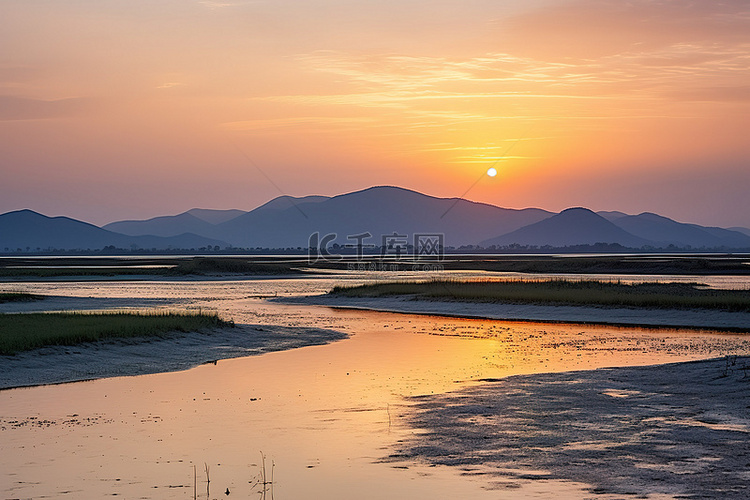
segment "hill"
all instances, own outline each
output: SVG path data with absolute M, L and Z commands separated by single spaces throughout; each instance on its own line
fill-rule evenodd
M 347 236 L 369 233 L 371 237 L 364 244 L 381 245 L 383 236 L 394 234 L 406 235 L 410 241 L 414 234 L 440 233 L 445 235 L 445 245 L 456 246 L 477 243 L 488 235 L 508 232 L 553 215 L 541 209 L 507 209 L 457 198 L 437 198 L 402 188 L 387 186 L 378 186 L 321 200 L 300 200 L 294 206 L 272 211 L 262 207 L 217 226 L 213 236 L 243 247 L 307 247 L 309 236 L 316 231 L 322 235 L 333 233 L 337 235 L 336 242 L 340 244 L 354 243 Z
M 711 248 L 727 247 L 731 248 L 744 247 L 750 247 L 750 236 L 734 231 L 718 228 L 709 228 L 691 224 L 680 223 L 668 218 L 652 213 L 644 213 L 634 216 L 626 216 L 617 218 L 612 222 L 622 229 L 638 237 L 653 241 L 657 247 L 665 247 L 671 244 L 678 247 Z
M 47 217 L 27 209 L 0 215 L 0 249 L 100 249 L 106 246 L 147 249 L 196 248 L 211 246 L 246 248 L 307 248 L 312 234 L 336 236 L 329 244 L 352 245 L 357 242 L 356 235 L 364 235 L 363 244 L 379 248 L 387 236 L 397 235 L 401 245 L 411 245 L 418 234 L 442 234 L 444 246 L 457 248 L 462 246 L 501 247 L 513 245 L 559 248 L 602 244 L 619 245 L 626 248 L 737 249 L 750 249 L 750 236 L 740 228 L 734 230 L 681 223 L 654 213 L 631 215 L 616 211 L 593 212 L 581 207 L 567 209 L 557 214 L 536 208 L 510 209 L 459 198 L 441 198 L 394 186 L 378 186 L 330 197 L 317 195 L 300 197 L 280 196 L 248 212 L 241 210 L 216 210 L 195 208 L 177 215 L 115 222 L 101 228 L 65 217 Z
M 638 248 L 653 243 L 629 233 L 603 217 L 587 209 L 578 207 L 564 210 L 558 214 L 536 223 L 521 228 L 513 232 L 483 241 L 481 245 L 487 247 L 494 245 L 499 246 L 507 246 L 511 244 L 559 247 L 577 245 L 593 245 L 599 243 L 613 243 L 628 247 Z
M 129 236 L 106 230 L 90 224 L 66 217 L 49 217 L 30 210 L 19 210 L 0 215 L 0 251 L 57 249 L 62 250 L 86 249 L 97 250 L 109 246 L 127 249 L 142 249 L 199 248 L 209 246 L 226 246 L 224 242 L 187 233 L 169 237 L 143 236 Z

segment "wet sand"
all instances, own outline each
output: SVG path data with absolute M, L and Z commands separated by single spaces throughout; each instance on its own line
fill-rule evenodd
M 407 418 L 415 432 L 398 446 L 391 458 L 393 463 L 418 461 L 451 466 L 473 476 L 484 476 L 491 487 L 511 493 L 529 477 L 540 483 L 552 480 L 566 480 L 587 484 L 587 490 L 598 495 L 681 498 L 745 499 L 750 496 L 750 438 L 750 358 L 733 358 L 636 368 L 619 368 L 511 377 L 487 382 L 454 392 L 410 398 L 414 405 Z
M 383 499 L 444 498 L 496 498 L 481 481 L 467 481 L 456 471 L 416 464 L 388 464 L 381 461 L 395 442 L 412 432 L 403 422 L 405 396 L 445 392 L 481 376 L 530 370 L 539 363 L 515 357 L 494 338 L 426 335 L 419 333 L 432 328 L 432 321 L 416 322 L 384 313 L 344 313 L 333 316 L 344 327 L 359 330 L 348 340 L 326 345 L 221 361 L 182 372 L 0 391 L 0 429 L 3 450 L 0 459 L 4 495 L 9 498 L 65 497 L 98 498 L 115 494 L 128 498 L 191 498 L 193 465 L 197 465 L 199 498 L 206 498 L 204 464 L 209 466 L 213 499 L 228 487 L 234 496 L 245 497 L 258 494 L 251 481 L 259 474 L 261 450 L 275 463 L 275 498 Z M 579 492 L 581 488 L 561 480 L 559 491 Z M 473 325 L 478 335 L 488 326 Z M 536 484 L 527 484 L 528 492 L 538 491 Z
M 739 350 L 750 355 L 750 345 L 743 336 L 569 325 L 548 325 L 305 308 L 351 335 L 349 339 L 325 345 L 221 361 L 178 372 L 0 391 L 0 418 L 2 493 L 8 498 L 96 498 L 115 494 L 128 498 L 191 498 L 194 464 L 197 468 L 199 498 L 206 498 L 204 463 L 210 467 L 211 499 L 228 487 L 234 496 L 258 495 L 251 482 L 259 474 L 261 450 L 275 463 L 276 498 L 380 499 L 447 498 L 497 498 L 496 478 L 460 467 L 438 466 L 420 455 L 391 462 L 390 458 L 424 430 L 414 419 L 423 401 L 433 395 L 451 397 L 462 389 L 482 386 L 481 379 L 502 379 L 512 375 L 544 373 L 543 388 L 567 377 L 567 371 L 617 365 L 645 365 L 672 360 L 693 360 Z M 513 482 L 513 498 L 587 498 L 591 487 L 583 478 L 564 474 L 534 478 L 536 464 L 530 462 Z M 260 313 L 273 322 L 273 314 L 291 318 L 296 308 L 270 305 Z M 523 403 L 538 407 L 545 397 L 558 397 L 542 390 Z M 579 372 L 578 377 L 585 381 L 588 372 Z
M 331 307 L 407 313 L 518 321 L 531 321 L 633 326 L 650 326 L 680 328 L 724 330 L 750 332 L 750 313 L 712 310 L 682 310 L 573 306 L 560 306 L 527 304 L 481 303 L 462 301 L 448 301 L 416 299 L 410 296 L 366 298 L 347 297 L 327 295 L 304 296 L 273 299 L 281 302 L 330 306 Z
M 239 325 L 232 328 L 196 332 L 168 334 L 160 337 L 117 339 L 86 343 L 74 346 L 52 346 L 10 356 L 0 356 L 0 390 L 16 387 L 63 383 L 121 376 L 132 376 L 186 370 L 205 363 L 214 363 L 219 360 L 263 354 L 270 352 L 324 344 L 346 338 L 347 334 L 323 329 L 286 327 L 274 325 Z
M 651 365 L 750 354 L 750 338 L 744 335 L 681 330 L 502 321 L 336 309 L 269 302 L 252 297 L 284 292 L 289 283 L 269 283 L 72 285 L 59 291 L 70 300 L 146 300 L 168 299 L 158 307 L 211 307 L 245 325 L 335 331 L 350 337 L 330 344 L 219 361 L 184 371 L 0 391 L 0 498 L 96 498 L 115 495 L 131 498 L 192 498 L 195 465 L 198 498 L 218 498 L 226 488 L 239 497 L 262 496 L 255 482 L 260 472 L 260 451 L 275 462 L 273 487 L 276 498 L 376 499 L 453 498 L 622 498 L 617 470 L 645 496 L 671 498 L 675 495 L 655 486 L 677 483 L 686 464 L 721 463 L 729 483 L 743 474 L 733 461 L 716 461 L 735 447 L 725 434 L 703 433 L 697 437 L 703 447 L 715 442 L 716 452 L 707 453 L 697 445 L 686 448 L 681 425 L 649 442 L 647 430 L 625 426 L 668 420 L 671 410 L 678 420 L 701 428 L 713 423 L 690 404 L 704 397 L 707 412 L 720 404 L 711 391 L 738 402 L 734 409 L 722 410 L 716 429 L 747 424 L 728 418 L 748 400 L 745 392 L 730 393 L 731 386 L 697 385 L 693 395 L 677 391 L 681 379 L 692 383 L 706 373 L 701 364 L 674 365 L 671 388 L 656 389 L 661 373 L 595 369 Z M 673 460 L 682 452 L 687 462 L 676 462 L 674 474 L 634 476 L 630 470 Z M 599 474 L 616 474 L 610 485 L 573 467 L 576 463 L 592 463 Z M 517 434 L 519 446 L 502 442 L 490 432 Z M 317 294 L 323 285 L 304 281 L 296 286 Z M 735 369 L 727 380 L 745 384 L 743 370 Z M 504 451 L 517 458 L 512 471 L 501 456 Z M 710 484 L 695 482 L 694 487 L 713 495 Z M 645 441 L 628 449 L 634 431 Z M 621 406 L 613 407 L 597 401 L 600 394 Z M 583 452 L 598 449 L 597 462 Z M 210 468 L 211 484 L 206 483 L 204 464 Z M 654 463 L 645 460 L 654 444 Z M 443 443 L 447 446 L 440 454 L 430 452 Z M 470 432 L 480 428 L 484 437 Z

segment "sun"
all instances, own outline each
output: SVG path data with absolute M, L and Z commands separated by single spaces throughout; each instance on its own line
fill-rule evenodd
M 487 175 L 491 177 L 495 177 L 497 174 L 497 170 L 493 167 L 492 167 L 487 170 Z

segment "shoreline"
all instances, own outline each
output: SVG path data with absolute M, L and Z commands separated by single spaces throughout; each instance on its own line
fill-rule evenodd
M 99 378 L 82 373 L 90 359 L 117 371 L 99 381 L 0 391 L 0 429 L 8 452 L 1 463 L 12 483 L 2 491 L 10 498 L 60 497 L 72 491 L 85 497 L 181 498 L 195 485 L 194 463 L 210 466 L 212 494 L 230 487 L 233 497 L 256 495 L 249 482 L 261 462 L 247 463 L 262 449 L 278 465 L 279 492 L 290 498 L 314 497 L 343 499 L 368 493 L 374 498 L 611 498 L 702 494 L 708 498 L 746 498 L 750 385 L 750 336 L 674 331 L 453 319 L 446 317 L 343 311 L 320 306 L 284 305 L 320 299 L 299 294 L 322 294 L 328 284 L 303 280 L 299 284 L 273 283 L 177 287 L 173 284 L 35 287 L 57 295 L 38 302 L 9 304 L 7 308 L 66 309 L 128 307 L 217 310 L 238 322 L 234 329 L 198 332 L 140 343 L 116 341 L 30 353 L 16 365 L 0 356 L 0 372 L 39 375 L 61 363 L 73 363 L 80 381 Z M 188 349 L 197 354 L 180 368 L 166 365 Z M 142 356 L 150 356 L 154 376 L 124 376 L 142 374 Z M 467 303 L 451 303 L 455 316 L 466 317 Z M 292 295 L 296 297 L 260 300 L 257 296 Z M 118 370 L 121 359 L 135 374 Z M 198 487 L 208 489 L 198 468 Z M 733 359 L 736 364 L 725 377 L 722 373 Z M 486 302 L 474 313 L 486 313 Z
M 750 357 L 730 356 L 719 358 L 647 366 L 604 368 L 592 370 L 512 376 L 501 379 L 482 379 L 472 386 L 443 394 L 413 397 L 405 418 L 413 432 L 408 439 L 397 444 L 386 462 L 396 464 L 418 460 L 487 475 L 489 488 L 508 491 L 528 477 L 540 482 L 560 480 L 584 483 L 592 495 L 649 497 L 655 495 L 684 498 L 747 499 L 746 464 L 750 449 L 747 438 L 750 427 L 746 408 L 750 392 Z
M 185 275 L 147 274 L 116 274 L 108 275 L 98 274 L 75 276 L 77 275 L 43 276 L 0 276 L 0 285 L 44 283 L 98 282 L 180 282 L 233 281 L 278 280 L 288 280 L 299 279 L 302 274 L 259 274 L 215 273 L 217 274 Z M 310 278 L 328 274 L 320 273 L 310 273 L 303 276 Z
M 201 332 L 177 333 L 158 338 L 132 339 L 115 339 L 66 347 L 62 346 L 47 347 L 10 356 L 0 356 L 0 390 L 122 376 L 132 376 L 185 370 L 206 363 L 227 359 L 315 345 L 321 345 L 348 338 L 347 334 L 329 329 L 255 324 L 238 324 L 235 328 Z M 269 302 L 330 307 L 334 308 L 459 318 L 541 323 L 582 324 L 661 329 L 678 329 L 719 331 L 735 333 L 750 333 L 750 313 L 686 310 L 649 310 L 572 306 L 551 306 L 421 300 L 413 300 L 407 297 L 355 298 L 312 295 L 313 296 L 267 298 Z M 24 312 L 48 311 L 174 308 L 186 303 L 176 299 L 88 298 L 53 296 L 41 301 L 0 304 L 0 312 Z
M 85 343 L 73 346 L 59 346 L 45 347 L 8 356 L 0 356 L 0 391 L 18 388 L 86 381 L 115 377 L 145 375 L 188 370 L 197 366 L 218 361 L 310 346 L 323 345 L 348 338 L 347 334 L 330 329 L 251 324 L 241 324 L 232 328 L 184 333 L 176 333 L 158 337 L 115 339 Z
M 367 298 L 334 296 L 323 294 L 300 297 L 285 297 L 268 299 L 275 302 L 324 306 L 335 308 L 367 310 L 408 314 L 429 315 L 461 318 L 529 322 L 586 324 L 629 327 L 704 330 L 718 330 L 736 333 L 750 333 L 750 313 L 691 309 L 645 309 L 587 306 L 569 306 L 458 301 L 425 300 L 409 296 Z

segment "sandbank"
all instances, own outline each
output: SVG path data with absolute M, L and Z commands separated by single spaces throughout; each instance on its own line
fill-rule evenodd
M 305 327 L 287 327 L 275 325 L 244 325 L 201 332 L 179 333 L 165 336 L 133 339 L 115 339 L 69 346 L 46 347 L 9 356 L 0 356 L 0 389 L 80 381 L 121 376 L 129 376 L 186 370 L 204 363 L 314 345 L 320 345 L 346 338 L 346 334 L 330 330 Z
M 750 493 L 747 466 L 750 455 L 750 420 L 747 407 L 750 402 L 750 358 L 732 356 L 720 359 L 641 367 L 614 368 L 558 373 L 513 376 L 502 379 L 480 381 L 477 385 L 453 392 L 409 398 L 411 403 L 404 417 L 413 431 L 408 439 L 398 445 L 388 461 L 455 466 L 468 475 L 484 475 L 490 487 L 512 492 L 530 478 L 537 482 L 565 480 L 590 485 L 588 489 L 600 498 L 620 498 L 624 495 L 639 498 L 691 498 L 746 499 Z
M 608 325 L 722 330 L 738 332 L 750 332 L 750 313 L 714 310 L 682 309 L 656 309 L 545 305 L 431 300 L 417 299 L 413 296 L 379 297 L 373 298 L 346 297 L 323 294 L 309 296 L 272 299 L 281 302 L 327 306 L 337 308 L 359 309 L 389 312 L 518 321 L 596 324 Z

